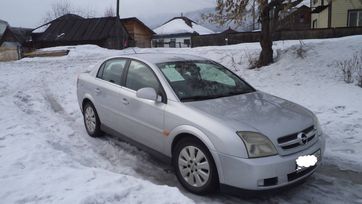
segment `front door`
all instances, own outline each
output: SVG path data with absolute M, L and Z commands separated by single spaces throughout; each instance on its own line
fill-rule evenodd
M 123 122 L 127 125 L 126 135 L 140 143 L 158 151 L 163 153 L 164 135 L 163 137 L 164 119 L 164 111 L 166 104 L 162 102 L 158 102 L 139 98 L 136 95 L 136 91 L 142 88 L 148 87 L 152 87 L 161 95 L 166 96 L 161 92 L 162 88 L 157 78 L 152 69 L 140 61 L 132 60 L 130 63 L 126 76 L 124 86 L 121 93 L 121 98 L 124 109 L 124 114 L 127 120 Z
M 121 104 L 120 94 L 122 89 L 121 84 L 122 75 L 124 71 L 128 61 L 127 59 L 112 59 L 105 62 L 100 69 L 97 75 L 97 84 L 93 91 L 95 92 L 93 95 L 96 101 L 96 107 L 101 123 L 111 128 L 119 131 L 120 128 L 117 122 L 121 119 L 121 108 L 123 108 Z

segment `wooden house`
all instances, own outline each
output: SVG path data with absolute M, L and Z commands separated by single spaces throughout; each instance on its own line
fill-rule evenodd
M 43 25 L 35 29 L 32 34 L 34 47 L 38 48 L 73 45 L 92 44 L 111 49 L 122 49 L 128 47 L 133 44 L 133 40 L 127 31 L 122 22 L 118 17 L 88 18 L 84 18 L 77 15 L 67 14 Z
M 291 9 L 289 11 L 281 13 L 281 18 L 279 21 L 277 30 L 305 30 L 310 29 L 311 25 L 311 8 L 305 5 L 302 5 L 302 6 Z
M 29 49 L 27 46 L 30 39 L 31 29 L 23 28 L 10 27 L 8 23 L 4 21 L 0 21 L 0 61 L 4 61 L 15 60 L 21 59 L 23 51 L 27 51 Z
M 141 21 L 137 18 L 133 17 L 129 18 L 125 18 L 121 19 L 122 22 L 131 37 L 134 41 L 134 45 L 135 47 L 146 48 L 150 48 L 153 35 L 155 34 L 152 30 Z
M 311 0 L 312 15 L 311 22 L 311 28 L 326 28 L 347 27 L 362 27 L 362 0 Z

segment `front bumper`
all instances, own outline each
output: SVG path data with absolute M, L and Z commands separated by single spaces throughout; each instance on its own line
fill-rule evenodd
M 325 144 L 324 138 L 322 135 L 314 145 L 300 152 L 291 155 L 283 156 L 279 155 L 261 158 L 251 159 L 241 158 L 222 154 L 218 154 L 220 161 L 220 165 L 222 169 L 222 173 L 220 181 L 221 185 L 226 185 L 232 187 L 250 190 L 266 190 L 278 188 L 295 183 L 307 177 L 313 173 L 321 163 L 320 160 L 314 167 L 310 167 L 298 172 L 296 170 L 296 159 L 300 156 L 313 154 L 319 150 L 322 158 L 324 152 Z

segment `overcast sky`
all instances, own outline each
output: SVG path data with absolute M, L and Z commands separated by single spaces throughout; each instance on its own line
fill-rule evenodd
M 159 14 L 174 13 L 180 14 L 178 13 L 213 7 L 215 6 L 215 0 L 120 0 L 121 4 L 121 8 L 120 11 L 121 17 L 129 17 L 133 16 L 143 18 L 151 17 Z M 0 19 L 7 21 L 12 26 L 30 27 L 31 28 L 40 25 L 47 11 L 51 9 L 51 5 L 61 0 L 0 0 Z M 94 11 L 97 16 L 101 16 L 104 14 L 104 10 L 112 5 L 116 6 L 116 0 L 67 0 L 72 4 L 75 9 L 81 9 L 87 11 Z

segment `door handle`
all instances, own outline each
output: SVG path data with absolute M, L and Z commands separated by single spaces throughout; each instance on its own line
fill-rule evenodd
M 123 97 L 122 102 L 124 105 L 128 105 L 129 103 L 129 102 L 125 97 L 124 99 Z
M 100 88 L 96 88 L 95 91 L 98 95 L 99 94 L 101 93 L 101 89 Z

